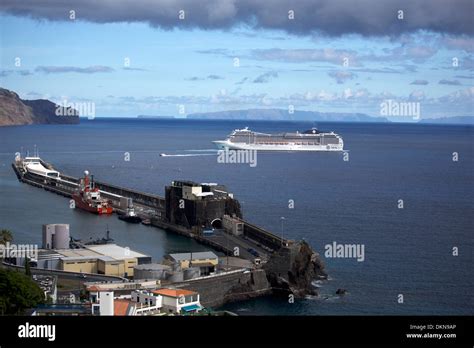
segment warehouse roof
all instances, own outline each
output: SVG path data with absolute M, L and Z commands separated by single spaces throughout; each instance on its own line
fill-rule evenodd
M 121 247 L 115 244 L 104 244 L 102 245 L 91 245 L 84 248 L 47 250 L 42 249 L 40 250 L 38 259 L 61 259 L 66 261 L 81 260 L 101 260 L 107 262 L 135 258 L 149 258 L 149 256 L 133 251 L 128 248 Z
M 202 252 L 184 253 L 180 253 L 168 254 L 170 255 L 168 256 L 177 261 L 181 261 L 190 260 L 192 256 L 192 260 L 213 259 L 217 259 L 218 257 L 216 254 L 210 251 L 205 251 L 207 252 Z
M 104 244 L 100 245 L 90 245 L 85 248 L 105 256 L 109 256 L 117 260 L 133 258 L 148 257 L 147 255 L 122 247 L 115 244 Z
M 88 256 L 73 256 L 71 257 L 63 257 L 60 259 L 64 262 L 71 261 L 95 261 L 96 259 L 96 258 Z
M 77 249 L 60 249 L 54 250 L 58 253 L 67 258 L 78 257 L 87 257 L 92 258 L 90 257 L 96 258 L 102 255 L 92 250 L 80 248 Z

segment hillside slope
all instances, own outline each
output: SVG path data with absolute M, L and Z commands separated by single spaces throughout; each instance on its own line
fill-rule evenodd
M 77 111 L 73 112 L 74 116 L 57 116 L 55 112 L 56 112 L 57 105 L 51 101 L 42 99 L 36 100 L 22 100 L 16 93 L 0 87 L 0 126 L 22 125 L 37 124 L 79 124 L 79 117 Z

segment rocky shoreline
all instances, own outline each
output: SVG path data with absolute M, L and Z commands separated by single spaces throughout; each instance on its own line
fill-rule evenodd
M 288 297 L 292 294 L 296 300 L 310 296 L 318 296 L 317 288 L 312 285 L 313 280 L 327 279 L 327 275 L 324 270 L 324 265 L 319 255 L 304 241 L 295 243 L 287 248 L 283 248 L 273 254 L 268 263 L 262 268 L 253 270 L 247 273 L 239 273 L 219 278 L 188 281 L 172 285 L 199 292 L 204 306 L 216 308 L 231 302 L 243 301 L 262 296 L 271 296 Z

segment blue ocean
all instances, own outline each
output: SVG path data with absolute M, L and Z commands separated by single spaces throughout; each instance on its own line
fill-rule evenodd
M 11 229 L 16 243 L 41 243 L 41 225 L 45 223 L 70 223 L 73 237 L 85 240 L 104 236 L 108 227 L 116 243 L 150 255 L 158 261 L 168 252 L 206 250 L 205 246 L 156 228 L 124 223 L 113 216 L 96 216 L 69 208 L 67 199 L 18 182 L 11 167 L 16 152 L 29 150 L 31 155 L 36 144 L 42 158 L 64 173 L 80 177 L 86 168 L 99 180 L 161 195 L 172 180 L 181 179 L 225 184 L 240 202 L 246 219 L 291 239 L 306 239 L 323 258 L 330 280 L 318 284 L 320 296 L 289 303 L 284 299 L 270 297 L 229 304 L 224 307 L 242 315 L 345 315 L 386 314 L 429 315 L 474 315 L 474 269 L 473 265 L 474 245 L 474 154 L 473 127 L 419 124 L 317 123 L 321 131 L 334 131 L 342 136 L 349 155 L 346 161 L 342 153 L 258 153 L 257 165 L 218 163 L 216 150 L 211 141 L 224 139 L 233 129 L 247 126 L 256 131 L 267 132 L 303 131 L 316 125 L 309 122 L 223 121 L 160 119 L 98 119 L 82 120 L 80 125 L 37 125 L 0 128 L 0 228 Z M 324 258 L 326 244 L 364 244 L 365 258 L 361 263 L 354 258 Z M 344 297 L 334 294 L 339 287 L 348 290 Z

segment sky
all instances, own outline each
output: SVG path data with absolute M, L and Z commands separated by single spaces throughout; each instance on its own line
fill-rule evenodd
M 94 1 L 28 0 L 21 1 L 3 0 L 0 6 L 0 86 L 14 91 L 24 99 L 49 99 L 58 103 L 94 103 L 97 117 L 134 117 L 138 115 L 164 115 L 183 117 L 190 113 L 257 108 L 275 108 L 330 112 L 353 112 L 381 116 L 381 103 L 388 100 L 398 103 L 420 103 L 421 118 L 474 115 L 474 30 L 473 25 L 474 1 L 435 1 L 302 0 L 294 2 L 285 0 L 256 1 L 244 0 L 165 0 L 161 1 L 139 0 Z

